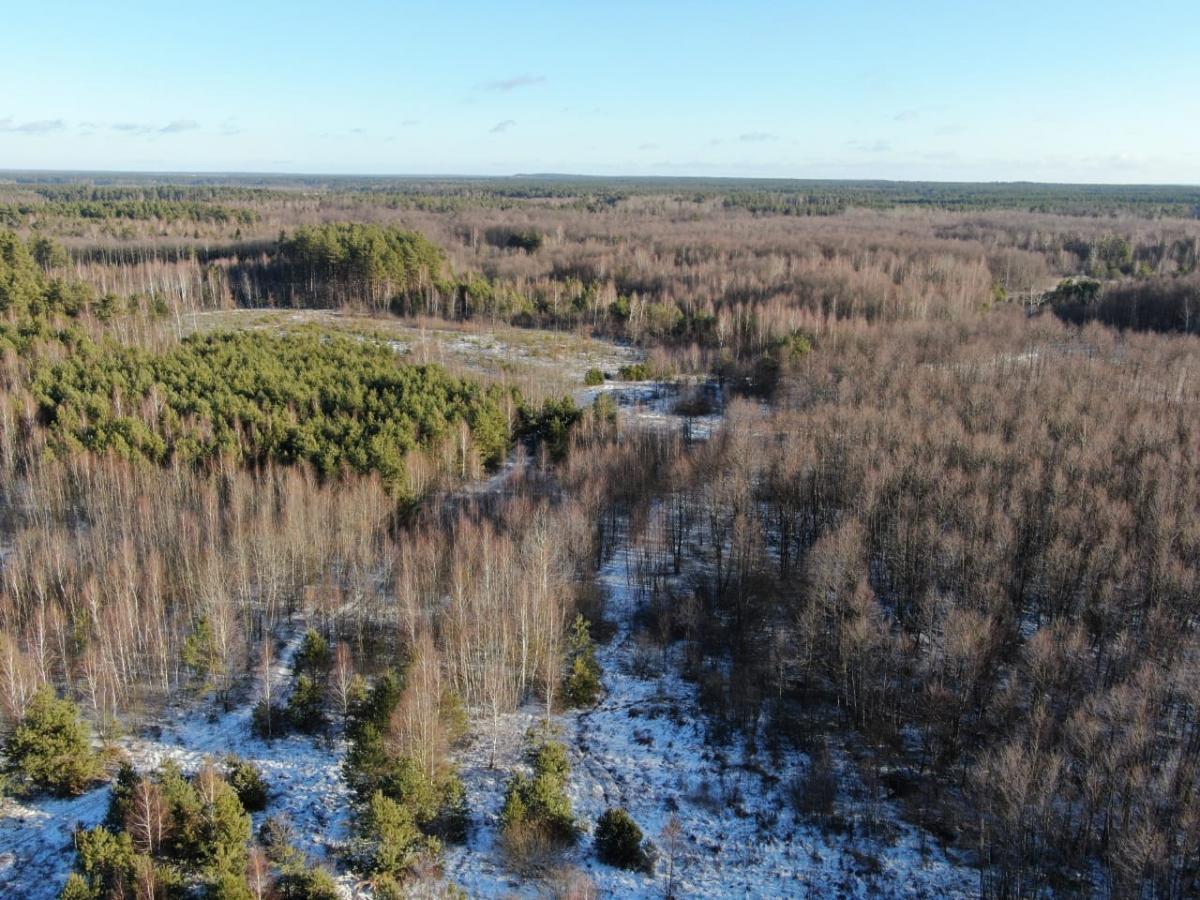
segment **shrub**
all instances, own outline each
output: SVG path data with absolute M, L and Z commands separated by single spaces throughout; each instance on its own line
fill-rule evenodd
M 405 776 L 396 769 L 401 766 L 387 747 L 384 738 L 391 717 L 399 702 L 403 688 L 402 678 L 390 672 L 377 679 L 365 696 L 351 705 L 347 726 L 349 745 L 343 767 L 347 783 L 360 799 L 365 802 L 378 790 L 388 793 L 404 789 Z
M 107 813 L 105 823 L 110 829 L 118 830 L 123 827 L 133 800 L 135 790 L 141 779 L 135 768 L 127 761 L 123 761 L 114 780 Z
M 294 846 L 296 835 L 295 828 L 284 814 L 266 817 L 259 830 L 259 839 L 265 850 L 269 860 L 282 868 L 286 868 L 305 865 L 304 854 Z
M 545 829 L 532 822 L 520 821 L 506 825 L 501 835 L 500 844 L 509 867 L 518 873 L 531 875 L 549 868 L 559 855 L 562 848 L 561 844 L 553 839 Z
M 588 622 L 581 614 L 576 617 L 568 643 L 567 664 L 567 672 L 564 682 L 564 693 L 569 704 L 573 706 L 588 706 L 595 703 L 600 691 L 602 670 L 595 656 L 595 645 L 590 635 L 590 627 Z
M 584 381 L 585 385 L 590 386 L 597 386 L 603 384 L 605 379 L 604 373 L 601 369 L 593 367 L 588 369 L 585 374 Z
M 583 412 L 569 395 L 558 399 L 546 399 L 540 409 L 527 405 L 520 409 L 520 431 L 523 437 L 537 444 L 545 445 L 552 459 L 559 460 L 566 454 L 571 428 L 582 418 Z
M 207 900 L 254 900 L 254 896 L 247 883 L 245 875 L 239 872 L 227 870 L 221 870 L 211 880 L 206 896 Z
M 375 900 L 405 900 L 411 895 L 396 878 L 390 874 L 384 873 L 372 878 L 371 887 Z
M 260 769 L 251 762 L 232 754 L 225 757 L 225 776 L 246 811 L 255 812 L 265 809 L 268 801 L 268 787 Z
M 786 336 L 775 339 L 771 345 L 771 350 L 781 363 L 791 363 L 799 360 L 806 356 L 814 349 L 814 338 L 809 332 L 802 330 L 796 330 Z
M 277 896 L 282 900 L 341 900 L 341 895 L 332 874 L 326 869 L 319 867 L 302 866 L 285 868 L 280 874 L 275 885 Z
M 532 776 L 517 772 L 510 780 L 501 817 L 505 832 L 518 837 L 530 829 L 558 846 L 572 844 L 578 836 L 571 802 L 566 790 L 570 772 L 570 764 L 565 745 L 555 741 L 546 741 L 531 752 Z
M 356 867 L 367 874 L 382 874 L 400 878 L 407 876 L 423 859 L 439 856 L 442 846 L 437 839 L 424 834 L 418 826 L 412 810 L 378 791 L 372 797 L 358 822 L 356 839 L 352 842 L 351 855 Z
M 88 893 L 82 893 L 83 887 L 77 884 L 72 886 L 72 891 L 79 892 L 79 896 L 98 898 L 121 895 L 128 887 L 133 875 L 136 855 L 130 836 L 125 833 L 115 833 L 102 825 L 92 829 L 75 832 L 75 841 L 79 879 L 86 886 Z
M 293 672 L 297 675 L 307 675 L 314 679 L 319 679 L 328 672 L 332 662 L 332 654 L 327 641 L 316 629 L 309 628 L 300 646 L 294 654 L 292 664 Z
M 9 772 L 26 780 L 38 788 L 63 796 L 79 795 L 102 776 L 102 768 L 99 755 L 92 749 L 86 724 L 82 721 L 77 706 L 70 700 L 57 698 L 50 687 L 44 685 L 30 701 L 23 717 L 5 743 L 6 768 Z
M 812 754 L 810 763 L 806 771 L 796 777 L 791 787 L 792 797 L 796 810 L 805 817 L 820 822 L 826 821 L 833 815 L 837 794 L 837 779 L 836 772 L 828 746 L 823 744 L 816 753 Z
M 527 253 L 534 253 L 543 245 L 544 235 L 539 231 L 533 228 L 520 229 L 508 226 L 498 226 L 486 230 L 485 239 L 490 245 L 503 249 L 521 250 Z
M 60 900 L 95 900 L 100 891 L 94 890 L 85 878 L 77 872 L 71 872 L 60 896 Z
M 617 807 L 608 809 L 598 820 L 595 835 L 595 841 L 598 858 L 604 863 L 621 868 L 652 872 L 654 855 L 652 843 L 644 841 L 641 829 L 625 809 Z
M 262 739 L 270 739 L 287 731 L 288 722 L 288 711 L 286 707 L 279 704 L 269 703 L 264 699 L 260 699 L 253 708 L 251 718 L 251 730 L 254 735 Z
M 612 425 L 616 423 L 618 414 L 618 403 L 610 393 L 602 392 L 595 397 L 592 406 L 592 416 L 597 423 Z
M 287 705 L 287 721 L 296 728 L 307 733 L 317 732 L 325 726 L 326 720 L 324 709 L 325 699 L 325 691 L 324 682 L 307 675 L 300 675 L 297 679 Z
M 211 624 L 207 618 L 200 618 L 196 624 L 192 634 L 186 639 L 180 655 L 184 663 L 193 673 L 195 677 L 203 680 L 214 674 L 219 674 L 223 666 L 221 655 L 217 645 Z
M 620 367 L 618 374 L 621 380 L 628 381 L 643 381 L 650 380 L 653 376 L 650 366 L 646 362 L 641 362 Z
M 675 414 L 686 417 L 693 417 L 709 415 L 714 411 L 713 402 L 704 390 L 698 390 L 678 399 L 672 408 Z
M 205 768 L 198 774 L 199 794 L 203 799 L 201 811 L 201 838 L 197 855 L 199 864 L 214 877 L 227 872 L 244 873 L 248 859 L 248 845 L 252 832 L 252 823 L 234 790 L 212 768 Z

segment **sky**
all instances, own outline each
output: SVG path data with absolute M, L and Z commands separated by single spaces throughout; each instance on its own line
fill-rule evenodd
M 1093 0 L 757 2 L 713 3 L 669 0 L 539 3 L 210 0 L 202 4 L 42 0 L 0 8 L 0 169 L 71 169 L 136 171 L 506 175 L 522 173 L 1200 184 L 1200 2 L 1168 0 L 1139 4 Z

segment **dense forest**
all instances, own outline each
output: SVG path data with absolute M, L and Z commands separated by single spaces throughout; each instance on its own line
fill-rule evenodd
M 0 524 L 0 713 L 6 805 L 25 811 L 0 827 L 22 871 L 0 870 L 0 889 L 75 897 L 388 897 L 498 892 L 523 884 L 553 896 L 751 892 L 769 876 L 783 893 L 893 893 L 897 877 L 930 895 L 1185 897 L 1200 891 L 1200 637 L 1196 632 L 1200 548 L 1198 287 L 1199 195 L 1191 188 L 554 178 L 478 180 L 55 178 L 25 175 L 0 184 Z M 597 360 L 562 349 L 599 340 L 610 352 Z M 21 830 L 40 813 L 55 827 Z

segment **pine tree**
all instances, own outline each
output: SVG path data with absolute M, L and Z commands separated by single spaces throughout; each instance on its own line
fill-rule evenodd
M 91 747 L 89 729 L 82 720 L 77 706 L 70 700 L 57 698 L 50 687 L 44 686 L 36 693 L 27 706 L 24 717 L 11 734 L 4 747 L 8 771 L 27 780 L 35 786 L 64 796 L 79 795 L 101 777 L 102 769 L 99 756 Z
M 577 615 L 568 641 L 567 664 L 567 673 L 564 685 L 564 692 L 568 702 L 573 706 L 589 706 L 595 703 L 601 689 L 601 668 L 595 654 L 595 645 L 590 635 L 590 627 L 588 621 L 581 615 Z

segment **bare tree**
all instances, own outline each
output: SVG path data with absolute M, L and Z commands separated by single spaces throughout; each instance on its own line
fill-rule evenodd
M 344 641 L 339 641 L 336 646 L 333 665 L 330 675 L 331 694 L 343 720 L 348 716 L 350 704 L 353 698 L 353 688 L 356 676 L 352 655 L 348 644 Z
M 164 798 L 160 786 L 149 777 L 142 777 L 135 786 L 131 799 L 126 821 L 126 828 L 139 852 L 153 856 L 162 845 L 166 831 L 167 815 Z
M 678 858 L 684 847 L 684 833 L 681 821 L 676 814 L 672 814 L 667 821 L 660 832 L 660 840 L 667 863 L 667 880 L 664 891 L 667 900 L 674 900 L 676 884 L 675 886 L 676 865 Z

